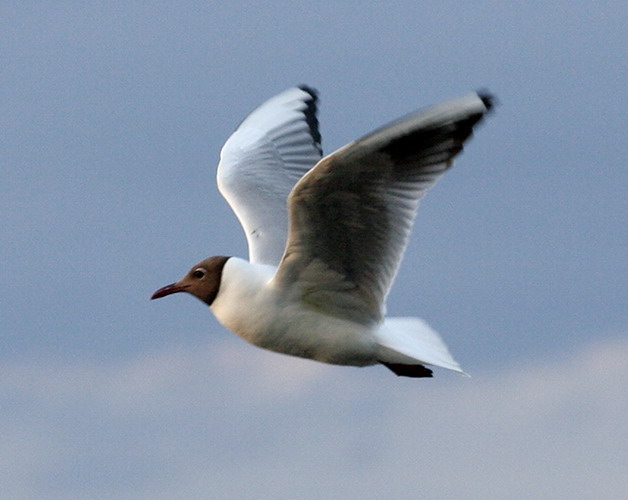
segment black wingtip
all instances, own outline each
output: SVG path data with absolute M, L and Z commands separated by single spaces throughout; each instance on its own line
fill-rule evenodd
M 306 102 L 307 108 L 303 111 L 315 146 L 322 155 L 322 149 L 321 145 L 322 139 L 319 129 L 319 123 L 317 117 L 318 91 L 312 87 L 302 84 L 297 87 L 311 96 Z
M 317 99 L 318 101 L 318 91 L 312 87 L 309 86 L 305 84 L 301 84 L 297 86 L 299 87 L 298 88 L 308 93 L 316 103 Z
M 495 95 L 491 93 L 485 89 L 477 90 L 477 96 L 481 99 L 487 110 L 487 111 L 491 111 L 495 106 L 499 105 L 499 102 Z

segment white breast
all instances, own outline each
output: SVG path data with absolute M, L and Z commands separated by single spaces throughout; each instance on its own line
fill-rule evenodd
M 210 308 L 218 320 L 227 328 L 252 344 L 274 351 L 329 363 L 361 366 L 375 364 L 376 345 L 373 331 L 370 327 L 322 313 L 296 297 L 274 287 L 271 281 L 276 267 L 255 265 L 241 259 L 231 257 L 224 267 L 219 293 Z

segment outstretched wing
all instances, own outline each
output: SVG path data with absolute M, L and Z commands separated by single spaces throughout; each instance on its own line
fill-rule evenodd
M 274 279 L 278 285 L 298 293 L 304 301 L 331 314 L 366 323 L 380 320 L 385 312 L 385 300 L 400 263 L 420 199 L 450 166 L 477 124 L 492 105 L 491 96 L 473 93 L 401 119 L 341 148 L 323 159 L 297 183 L 289 197 L 289 238 L 284 256 Z
M 317 110 L 317 96 L 315 90 L 303 86 L 289 89 L 268 100 L 248 116 L 226 142 L 222 150 L 217 176 L 219 190 L 228 202 L 238 218 L 246 234 L 249 250 L 249 258 L 252 263 L 278 265 L 284 252 L 288 230 L 287 198 L 295 183 L 318 162 L 321 156 L 320 136 L 316 114 Z

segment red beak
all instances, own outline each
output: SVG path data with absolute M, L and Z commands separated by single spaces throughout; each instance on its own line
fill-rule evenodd
M 178 281 L 177 283 L 173 283 L 164 287 L 163 287 L 158 290 L 151 296 L 151 300 L 159 298 L 164 297 L 171 294 L 185 291 L 189 286 L 189 285 L 180 284 Z

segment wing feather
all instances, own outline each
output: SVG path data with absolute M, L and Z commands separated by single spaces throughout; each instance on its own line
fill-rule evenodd
M 475 126 L 491 107 L 491 96 L 473 93 L 420 112 L 414 113 L 353 142 L 324 158 L 296 184 L 289 197 L 289 238 L 283 258 L 274 280 L 283 287 L 297 291 L 306 302 L 323 307 L 332 314 L 367 323 L 380 321 L 385 313 L 385 300 L 402 258 L 420 199 L 451 165 Z
M 320 135 L 316 116 L 317 106 L 317 93 L 313 90 L 304 86 L 289 89 L 270 99 L 255 110 L 242 122 L 223 147 L 217 174 L 218 187 L 238 218 L 246 234 L 249 250 L 249 258 L 252 263 L 278 265 L 285 247 L 288 229 L 287 198 L 294 185 L 321 158 Z

